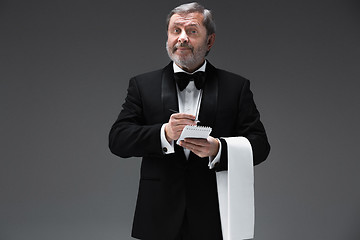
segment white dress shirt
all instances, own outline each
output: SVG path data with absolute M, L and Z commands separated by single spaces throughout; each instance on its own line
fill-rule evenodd
M 184 113 L 191 114 L 195 116 L 198 116 L 200 109 L 202 90 L 198 90 L 195 86 L 194 81 L 190 81 L 186 88 L 182 91 L 176 86 L 177 90 L 177 94 L 179 107 L 179 112 Z M 175 152 L 174 145 L 174 141 L 168 142 L 165 136 L 165 125 L 164 123 L 161 129 L 161 135 L 160 133 L 161 139 L 162 148 L 167 150 L 162 152 L 165 154 L 170 154 Z M 219 149 L 218 153 L 214 158 L 210 156 L 209 163 L 209 169 L 213 168 L 215 164 L 220 160 L 221 152 L 221 144 L 218 139 L 219 145 Z M 174 73 L 180 72 L 184 72 L 188 74 L 193 74 L 196 72 L 201 71 L 205 72 L 207 62 L 205 61 L 203 65 L 197 70 L 193 73 L 189 73 L 185 71 L 179 67 L 174 63 L 173 64 Z M 184 148 L 184 152 L 187 159 L 189 158 L 190 150 Z

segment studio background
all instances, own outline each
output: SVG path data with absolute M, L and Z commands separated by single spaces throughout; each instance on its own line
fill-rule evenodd
M 50 1 L 0 0 L 0 240 L 125 240 L 129 239 L 138 186 L 140 158 L 121 159 L 111 154 L 107 146 L 108 133 L 120 110 L 125 97 L 129 78 L 135 75 L 164 67 L 169 61 L 165 49 L 166 34 L 165 17 L 171 9 L 184 2 L 178 1 L 114 1 L 56 0 Z M 360 163 L 359 159 L 360 85 L 360 5 L 358 1 L 262 0 L 210 0 L 198 1 L 214 11 L 217 27 L 216 42 L 208 58 L 212 64 L 250 79 L 256 103 L 267 131 L 272 150 L 267 161 L 255 168 L 256 220 L 255 240 L 360 240 Z

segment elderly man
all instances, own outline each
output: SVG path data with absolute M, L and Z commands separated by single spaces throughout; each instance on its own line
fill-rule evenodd
M 112 152 L 121 157 L 142 157 L 141 174 L 132 233 L 133 238 L 148 240 L 201 240 L 223 240 L 222 235 L 216 177 L 216 172 L 227 171 L 228 163 L 227 142 L 222 138 L 241 136 L 247 139 L 251 146 L 254 166 L 267 158 L 270 148 L 264 128 L 250 90 L 248 80 L 240 76 L 214 67 L 205 58 L 215 42 L 215 25 L 211 12 L 197 3 L 190 3 L 179 6 L 171 11 L 167 19 L 167 51 L 172 62 L 162 69 L 134 77 L 130 80 L 126 99 L 118 118 L 111 129 L 109 137 L 109 146 Z M 197 124 L 198 119 L 203 126 L 208 126 L 212 128 L 211 136 L 206 139 L 191 138 L 175 143 L 185 126 Z

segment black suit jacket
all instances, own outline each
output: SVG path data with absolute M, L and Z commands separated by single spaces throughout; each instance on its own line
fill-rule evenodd
M 172 62 L 163 69 L 134 77 L 130 81 L 127 95 L 123 108 L 111 129 L 109 137 L 109 146 L 112 152 L 121 157 L 142 157 L 139 189 L 133 225 L 132 237 L 149 240 L 168 240 L 173 239 L 178 233 L 186 213 L 190 230 L 196 239 L 221 239 L 221 230 L 219 213 L 215 171 L 227 170 L 226 142 L 222 140 L 223 149 L 220 162 L 214 169 L 208 169 L 208 158 L 201 158 L 192 153 L 187 160 L 181 147 L 176 146 L 174 154 L 163 154 L 160 138 L 160 131 L 162 124 L 168 122 L 171 114 L 170 109 L 178 110 L 178 102 L 175 82 L 173 76 Z M 270 148 L 265 131 L 249 87 L 249 81 L 242 77 L 223 70 L 217 69 L 208 62 L 206 69 L 206 83 L 203 90 L 203 95 L 199 115 L 199 119 L 202 125 L 212 127 L 212 136 L 218 138 L 222 137 L 243 136 L 249 140 L 253 149 L 254 165 L 258 164 L 265 160 L 268 155 Z

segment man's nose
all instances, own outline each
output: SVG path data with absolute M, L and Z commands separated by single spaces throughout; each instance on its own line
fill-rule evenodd
M 189 40 L 187 35 L 185 31 L 183 31 L 179 37 L 178 40 L 178 42 L 183 43 L 187 43 Z

